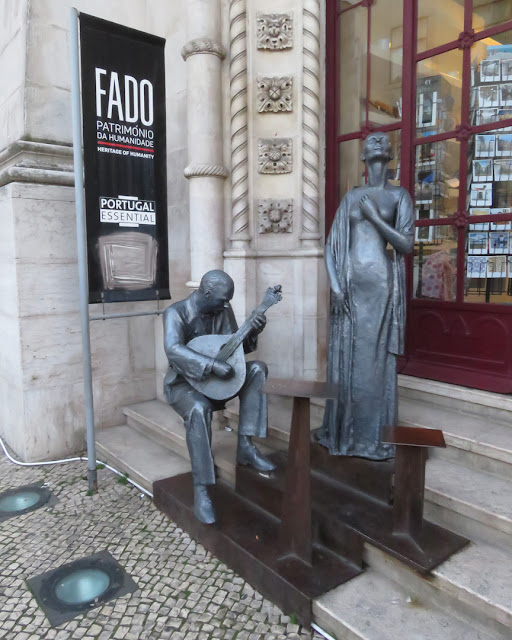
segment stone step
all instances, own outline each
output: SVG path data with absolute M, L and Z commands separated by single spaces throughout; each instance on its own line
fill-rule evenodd
M 465 412 L 430 402 L 401 398 L 399 409 L 399 421 L 402 425 L 443 429 L 447 445 L 447 449 L 432 449 L 430 453 L 431 457 L 439 457 L 459 463 L 469 467 L 512 479 L 512 412 L 510 425 L 493 418 L 486 418 L 470 412 L 471 406 L 467 404 Z M 279 399 L 285 401 L 277 402 L 270 396 L 269 401 L 269 444 L 288 441 L 292 408 L 291 399 Z M 321 403 L 311 402 L 311 429 L 318 427 L 322 424 L 324 407 Z M 230 426 L 236 430 L 238 420 L 238 407 L 234 404 L 224 412 Z
M 512 633 L 512 552 L 482 544 L 477 542 L 464 549 L 433 570 L 429 577 L 421 576 L 400 562 L 371 545 L 365 545 L 365 562 L 376 571 L 399 584 L 403 588 L 414 594 L 419 601 L 444 611 L 468 623 L 474 628 L 501 640 L 510 640 Z
M 189 461 L 133 429 L 128 425 L 122 425 L 99 430 L 96 434 L 96 442 L 97 458 L 103 461 L 124 473 L 151 493 L 154 481 L 190 471 L 190 465 Z
M 409 590 L 417 598 L 428 603 L 427 609 L 442 609 L 489 634 L 492 638 L 510 639 L 512 626 L 512 604 L 510 595 L 512 591 L 512 557 L 509 551 L 480 544 L 475 544 L 456 555 L 433 571 L 432 577 L 424 578 L 370 545 L 365 545 L 365 559 L 367 564 Z M 133 479 L 150 491 L 153 481 L 190 470 L 189 462 L 177 454 L 127 425 L 101 430 L 97 435 L 98 458 L 127 473 Z M 332 606 L 330 613 L 315 613 L 319 626 L 336 634 L 340 638 L 378 638 L 371 634 L 371 610 L 364 612 L 360 629 L 352 624 L 350 614 L 340 606 Z M 213 434 L 213 450 L 219 473 L 232 482 L 234 478 L 236 440 L 233 433 L 221 431 Z M 446 619 L 447 629 L 465 628 L 434 611 L 431 615 L 440 620 Z M 344 636 L 339 631 L 346 622 L 355 635 Z M 329 628 L 327 620 L 341 626 Z M 480 638 L 475 634 L 464 636 L 470 638 Z M 453 638 L 442 634 L 439 638 Z M 447 464 L 444 460 L 434 462 Z M 480 637 L 487 640 L 485 633 Z
M 434 458 L 427 461 L 425 488 L 425 514 L 426 518 L 473 540 L 477 540 L 507 548 L 512 547 L 512 482 L 485 472 L 465 467 L 440 458 Z
M 182 419 L 166 403 L 156 400 L 152 400 L 123 407 L 123 412 L 127 419 L 127 423 L 134 429 L 147 436 L 162 446 L 173 450 L 183 457 L 188 458 L 188 452 L 186 443 L 185 432 Z
M 512 420 L 512 396 L 476 389 L 410 376 L 398 375 L 398 384 L 400 400 L 411 400 L 429 403 L 443 407 L 450 410 L 464 412 L 488 421 L 498 421 L 506 424 Z
M 186 441 L 186 434 L 183 421 L 170 406 L 158 400 L 153 400 L 127 406 L 122 409 L 130 427 L 142 435 L 146 436 L 159 445 L 173 451 L 188 461 L 189 457 Z M 216 469 L 219 476 L 234 486 L 236 463 L 236 433 L 226 430 L 213 428 L 212 433 L 212 448 Z M 258 447 L 264 454 L 272 451 L 277 447 L 269 447 L 267 441 L 258 441 Z
M 368 568 L 363 574 L 315 600 L 313 604 L 313 614 L 315 621 L 321 628 L 339 639 L 354 640 L 396 640 L 401 637 L 405 640 L 491 640 L 494 636 L 488 635 L 453 616 L 439 609 L 418 601 L 413 591 L 404 589 L 372 568 Z
M 439 457 L 463 464 L 468 467 L 512 479 L 512 426 L 490 418 L 486 418 L 466 412 L 462 412 L 419 400 L 401 399 L 400 404 L 399 419 L 401 424 L 409 426 L 416 426 L 442 429 L 444 434 L 447 445 L 447 449 L 431 449 L 431 456 Z
M 510 545 L 512 529 L 512 483 L 481 471 L 471 470 L 443 459 L 432 458 L 427 464 L 425 516 L 434 522 L 468 537 L 504 547 Z M 154 400 L 124 407 L 124 412 L 131 425 L 163 446 L 168 447 L 188 459 L 184 428 L 181 420 L 169 406 L 159 400 Z M 231 432 L 213 430 L 213 452 L 219 475 L 234 484 L 236 436 Z M 286 448 L 289 435 L 289 421 L 291 414 L 286 406 L 271 403 L 269 405 L 269 438 L 258 445 L 267 453 L 271 448 L 280 449 Z M 229 426 L 236 430 L 238 422 L 237 407 L 225 411 Z

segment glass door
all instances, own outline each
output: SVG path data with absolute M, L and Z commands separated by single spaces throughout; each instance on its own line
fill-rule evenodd
M 327 86 L 337 90 L 327 92 L 327 228 L 331 223 L 338 203 L 347 189 L 365 180 L 358 159 L 362 140 L 374 129 L 391 133 L 396 159 L 388 179 L 400 182 L 414 196 L 416 221 L 415 249 L 408 266 L 408 316 L 405 359 L 400 366 L 404 373 L 502 392 L 512 392 L 512 6 L 509 0 L 403 0 L 364 0 L 358 3 L 328 2 Z

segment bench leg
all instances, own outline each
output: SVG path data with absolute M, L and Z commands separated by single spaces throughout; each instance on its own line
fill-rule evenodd
M 423 523 L 423 516 L 425 473 L 425 468 L 427 456 L 427 448 L 407 445 L 397 445 L 395 463 L 395 483 L 393 517 L 393 533 L 409 535 L 413 538 L 417 538 L 421 534 Z
M 294 555 L 311 566 L 312 558 L 311 488 L 310 469 L 310 402 L 309 398 L 294 397 L 287 465 L 285 490 L 283 498 L 280 537 L 280 548 L 283 555 Z

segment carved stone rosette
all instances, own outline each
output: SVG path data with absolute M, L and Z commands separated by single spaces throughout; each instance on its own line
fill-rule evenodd
M 231 0 L 229 12 L 230 24 L 230 106 L 231 128 L 231 167 L 232 183 L 231 206 L 232 212 L 231 227 L 231 241 L 250 241 L 249 226 L 248 181 L 248 130 L 247 99 L 247 65 L 246 22 L 246 0 Z
M 319 190 L 320 172 L 320 115 L 321 111 L 320 98 L 320 0 L 304 0 L 303 11 L 303 182 L 303 204 L 301 240 L 318 242 L 321 236 L 320 230 Z
M 262 113 L 267 112 L 291 112 L 293 107 L 292 100 L 292 92 L 293 80 L 291 76 L 279 77 L 267 77 L 257 76 L 258 102 L 258 112 Z
M 293 211 L 293 199 L 283 199 L 279 200 L 273 199 L 263 199 L 258 201 L 258 210 L 259 234 L 268 233 L 292 233 Z
M 293 47 L 293 22 L 291 12 L 284 14 L 259 14 L 257 17 L 257 49 L 280 50 Z
M 268 139 L 258 139 L 258 171 L 262 174 L 278 174 L 291 173 L 292 169 L 292 138 L 272 138 Z

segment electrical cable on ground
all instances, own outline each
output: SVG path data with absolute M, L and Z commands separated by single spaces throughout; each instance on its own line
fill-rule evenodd
M 64 459 L 50 461 L 32 462 L 24 462 L 14 459 L 9 453 L 1 437 L 0 438 L 0 445 L 7 458 L 15 465 L 28 467 L 49 465 L 80 461 L 86 462 L 88 460 L 86 456 L 82 456 Z M 100 464 L 114 473 L 125 478 L 127 482 L 131 484 L 140 491 L 152 498 L 153 498 L 153 494 L 134 481 L 127 477 L 121 472 L 102 461 L 96 461 L 96 464 Z M 327 640 L 334 640 L 336 639 L 314 623 L 310 626 Z
M 321 635 L 328 640 L 337 640 L 327 632 L 325 631 L 315 623 L 311 623 L 311 625 L 312 629 L 316 631 L 317 633 Z
M 0 445 L 7 458 L 15 465 L 27 467 L 49 465 L 80 461 L 87 462 L 88 460 L 87 456 L 82 456 L 50 461 L 26 462 L 19 461 L 13 458 L 9 453 L 1 437 L 0 438 Z M 100 464 L 114 473 L 125 478 L 126 480 L 140 491 L 152 498 L 153 498 L 153 494 L 118 470 L 102 461 L 97 460 L 96 465 Z

